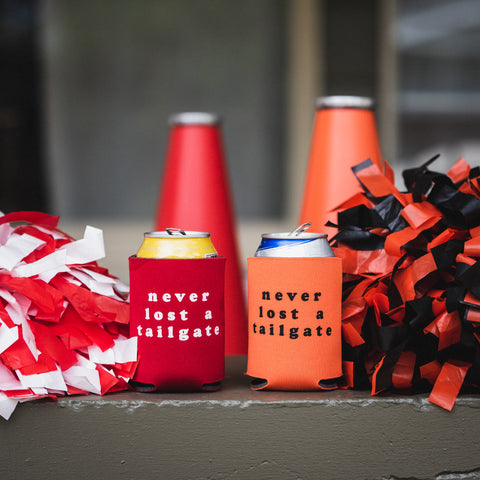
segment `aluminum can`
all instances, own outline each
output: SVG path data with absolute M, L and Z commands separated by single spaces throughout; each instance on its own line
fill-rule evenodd
M 255 253 L 255 257 L 299 257 L 303 258 L 307 257 L 335 257 L 334 253 L 328 242 L 327 235 L 328 234 L 305 232 L 312 225 L 308 222 L 303 224 L 293 231 L 288 233 L 274 233 L 262 234 L 262 239 L 260 244 Z
M 148 232 L 144 234 L 144 239 L 136 255 L 139 258 L 151 258 L 155 259 L 162 258 L 176 259 L 214 258 L 218 256 L 217 252 L 212 243 L 209 232 L 186 231 L 176 228 L 168 228 L 164 231 L 160 231 Z

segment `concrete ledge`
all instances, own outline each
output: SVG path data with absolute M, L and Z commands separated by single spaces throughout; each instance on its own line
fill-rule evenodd
M 86 478 L 129 479 L 390 479 L 480 479 L 480 395 L 460 396 L 452 412 L 447 412 L 429 403 L 426 396 L 394 396 L 370 397 L 367 392 L 347 391 L 319 392 L 254 392 L 248 388 L 248 378 L 243 375 L 245 358 L 228 358 L 226 378 L 221 391 L 207 394 L 145 394 L 119 393 L 104 397 L 83 396 L 60 399 L 56 402 L 38 401 L 20 405 L 8 422 L 1 422 L 1 452 L 0 473 L 2 479 Z

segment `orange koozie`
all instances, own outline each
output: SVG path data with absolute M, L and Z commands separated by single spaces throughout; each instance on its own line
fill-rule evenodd
M 338 378 L 342 376 L 341 327 L 342 259 L 333 257 L 313 258 L 290 258 L 250 257 L 248 261 L 248 312 L 249 322 L 247 375 L 255 377 L 250 385 L 255 389 L 290 390 L 320 390 L 336 387 Z

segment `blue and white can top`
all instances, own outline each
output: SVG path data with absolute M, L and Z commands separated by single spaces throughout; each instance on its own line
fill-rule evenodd
M 315 257 L 335 257 L 334 253 L 328 242 L 327 234 L 309 232 L 305 232 L 311 225 L 310 221 L 301 225 L 291 232 L 273 233 L 262 234 L 262 239 L 260 244 L 255 253 L 255 257 L 292 257 L 296 258 Z

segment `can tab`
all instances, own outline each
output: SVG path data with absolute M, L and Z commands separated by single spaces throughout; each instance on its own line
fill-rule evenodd
M 298 227 L 293 231 L 288 234 L 290 236 L 296 236 L 304 232 L 310 228 L 311 226 L 311 222 L 307 222 L 305 223 L 304 223 Z
M 186 235 L 186 233 L 185 231 L 178 228 L 166 228 L 166 231 L 168 235 Z

